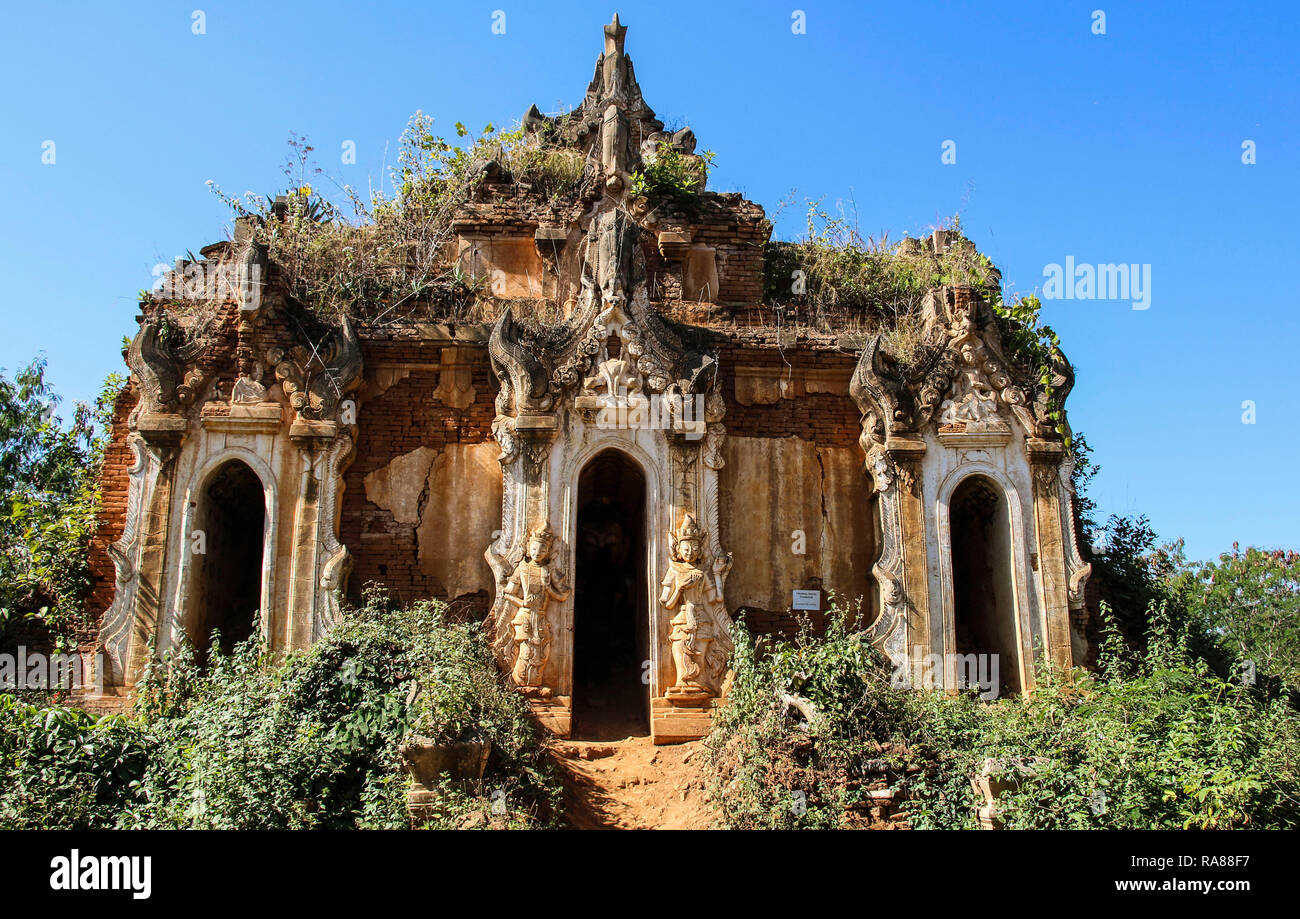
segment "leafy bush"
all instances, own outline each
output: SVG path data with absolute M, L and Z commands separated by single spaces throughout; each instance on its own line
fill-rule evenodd
M 1131 659 L 1113 630 L 1104 646 L 1100 673 L 1042 671 L 1031 697 L 983 706 L 968 699 L 922 698 L 923 710 L 956 705 L 973 730 L 959 734 L 957 743 L 932 737 L 933 755 L 924 779 L 909 787 L 911 817 L 918 827 L 969 824 L 973 797 L 968 778 L 989 757 L 1006 768 L 1019 766 L 1018 780 L 998 797 L 999 820 L 1010 828 L 1289 828 L 1300 824 L 1300 739 L 1295 712 L 1284 700 L 1263 698 L 1246 686 L 1224 682 L 1188 650 L 1188 637 L 1161 607 L 1151 610 L 1152 630 L 1141 658 Z
M 735 827 L 812 827 L 848 825 L 863 799 L 862 783 L 867 765 L 882 760 L 890 767 L 910 824 L 924 828 L 974 828 L 979 803 L 970 779 L 992 760 L 993 770 L 1015 778 L 998 799 L 998 819 L 1010 828 L 1279 828 L 1300 825 L 1300 734 L 1294 709 L 1283 699 L 1267 699 L 1249 687 L 1225 682 L 1188 649 L 1189 634 L 1160 607 L 1151 610 L 1152 629 L 1140 658 L 1129 653 L 1113 628 L 1109 630 L 1099 674 L 1040 668 L 1032 694 L 985 704 L 974 695 L 895 687 L 888 664 L 861 636 L 847 632 L 837 616 L 824 641 L 807 634 L 757 652 L 743 633 L 738 635 L 733 695 L 708 742 L 713 754 L 713 794 L 728 824 Z M 797 693 L 817 710 L 811 723 L 790 717 L 778 694 Z
M 643 168 L 634 172 L 630 178 L 629 193 L 632 198 L 644 197 L 653 202 L 666 201 L 679 206 L 690 207 L 697 195 L 705 189 L 709 170 L 716 155 L 711 150 L 698 155 L 681 153 L 668 143 L 660 143 L 653 157 L 648 159 Z
M 86 548 L 95 530 L 99 501 L 98 474 L 114 402 L 124 380 L 111 376 L 95 405 L 77 404 L 70 427 L 65 429 L 55 411 L 59 400 L 44 375 L 45 363 L 38 359 L 16 374 L 11 382 L 0 374 L 0 640 L 6 628 L 25 618 L 38 620 L 50 630 L 60 651 L 71 643 L 73 630 L 83 623 L 82 600 L 91 583 Z
M 1280 549 L 1268 550 L 1234 544 L 1232 550 L 1212 561 L 1189 563 L 1182 559 L 1181 542 L 1165 549 L 1169 569 L 1166 577 L 1172 601 L 1186 610 L 1186 617 L 1214 644 L 1221 671 L 1271 680 L 1292 694 L 1300 694 L 1300 553 Z
M 559 793 L 521 696 L 506 689 L 477 626 L 450 622 L 443 604 L 423 602 L 392 610 L 378 592 L 370 591 L 364 604 L 309 650 L 274 661 L 251 639 L 226 657 L 217 652 L 203 669 L 190 648 L 184 647 L 165 664 L 155 664 L 142 682 L 133 717 L 97 721 L 79 713 L 5 703 L 4 779 L 14 790 L 0 798 L 0 816 L 11 825 L 226 828 L 394 828 L 407 826 L 406 793 L 409 783 L 399 761 L 398 747 L 414 730 L 437 741 L 490 740 L 493 752 L 483 782 L 470 788 L 448 784 L 436 790 L 445 801 L 436 825 L 459 826 L 479 813 L 495 825 L 529 826 L 547 822 L 555 811 Z
M 1005 355 L 1009 360 L 1027 368 L 1037 388 L 1045 397 L 1048 405 L 1047 416 L 1054 424 L 1054 429 L 1064 438 L 1067 448 L 1071 445 L 1069 430 L 1065 424 L 1063 405 L 1056 391 L 1054 381 L 1058 366 L 1065 360 L 1057 334 L 1048 326 L 1042 324 L 1040 317 L 1042 304 L 1037 296 L 1027 295 L 1005 304 L 999 295 L 991 304 L 999 329 Z
M 717 711 L 714 729 L 705 741 L 710 752 L 711 796 L 731 828 L 831 828 L 843 826 L 854 806 L 865 802 L 864 767 L 868 761 L 890 756 L 894 730 L 907 711 L 906 691 L 893 687 L 890 668 L 883 654 L 857 633 L 848 632 L 844 613 L 833 609 L 824 636 L 816 636 L 805 627 L 792 641 L 754 643 L 741 621 L 735 625 L 734 678 L 727 704 Z M 783 697 L 793 697 L 816 713 L 811 720 L 790 707 Z
M 37 829 L 48 828 L 81 829 L 113 826 L 117 817 L 136 795 L 133 787 L 146 772 L 149 755 L 139 727 L 123 716 L 96 717 L 78 709 L 58 706 L 48 707 L 27 703 L 12 694 L 0 693 L 0 822 L 0 829 Z

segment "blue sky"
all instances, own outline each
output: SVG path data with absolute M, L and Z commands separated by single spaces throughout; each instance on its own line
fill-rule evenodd
M 1021 293 L 1042 287 L 1044 266 L 1065 261 L 1151 265 L 1151 308 L 1140 312 L 1119 301 L 1055 300 L 1043 309 L 1079 372 L 1069 414 L 1104 468 L 1092 490 L 1104 513 L 1147 513 L 1162 537 L 1185 536 L 1192 557 L 1215 555 L 1233 543 L 1296 547 L 1300 496 L 1293 470 L 1299 441 L 1294 345 L 1300 338 L 1300 258 L 1292 225 L 1300 200 L 1300 4 L 1279 0 L 1239 4 L 1180 2 L 717 3 L 641 2 L 282 4 L 193 0 L 186 4 L 29 4 L 7 8 L 0 43 L 0 271 L 6 279 L 0 364 L 8 373 L 43 352 L 54 384 L 69 399 L 90 398 L 105 375 L 121 369 L 120 338 L 133 333 L 136 294 L 152 283 L 151 268 L 227 235 L 230 215 L 204 183 L 211 178 L 229 192 L 280 190 L 290 131 L 308 136 L 329 172 L 358 187 L 382 180 L 400 131 L 417 108 L 437 118 L 439 127 L 513 124 L 533 101 L 548 112 L 579 103 L 602 46 L 601 26 L 618 9 L 646 99 L 663 119 L 691 124 L 703 148 L 718 153 L 710 187 L 743 192 L 770 210 L 790 195 L 853 206 L 864 234 L 919 235 L 952 213 Z M 804 206 L 796 203 L 778 217 L 778 236 L 799 234 Z M 356 165 L 338 162 L 347 140 L 356 144 Z M 1245 140 L 1255 141 L 1256 164 L 1241 163 Z M 941 163 L 942 144 L 956 144 L 956 164 Z M 206 34 L 193 34 L 193 10 L 204 11 Z M 792 31 L 794 9 L 805 13 L 806 34 Z M 55 164 L 41 163 L 46 140 L 55 141 Z M 1105 12 L 1105 35 L 1094 34 L 1094 9 Z M 1255 402 L 1255 424 L 1242 423 L 1245 400 Z M 505 35 L 491 30 L 496 10 L 505 12 Z

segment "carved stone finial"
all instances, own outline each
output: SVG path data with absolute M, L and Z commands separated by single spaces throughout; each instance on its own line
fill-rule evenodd
M 611 23 L 604 27 L 605 43 L 605 54 L 623 54 L 624 44 L 627 27 L 620 24 L 619 16 L 615 13 Z

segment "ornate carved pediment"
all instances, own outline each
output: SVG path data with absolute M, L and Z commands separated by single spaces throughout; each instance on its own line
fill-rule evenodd
M 1052 437 L 1053 423 L 1049 421 L 1047 400 L 1032 380 L 1016 378 L 1023 373 L 1006 360 L 991 308 L 966 289 L 942 288 L 932 291 L 924 307 L 923 342 L 919 358 L 906 365 L 889 348 L 887 334 L 876 334 L 862 352 L 849 389 L 863 414 L 861 443 L 866 454 L 895 434 L 915 434 L 932 423 L 950 431 L 997 434 L 1010 433 L 1009 418 L 1015 416 L 1030 437 Z M 1074 374 L 1063 360 L 1056 370 L 1054 385 L 1060 401 L 1068 393 Z M 1038 394 L 1033 404 L 1026 393 Z
M 561 326 L 545 327 L 517 316 L 512 306 L 497 320 L 489 341 L 489 354 L 502 387 L 497 402 L 498 426 L 507 438 L 512 434 L 508 418 L 552 412 L 559 401 L 587 397 L 601 404 L 614 400 L 662 395 L 674 406 L 682 397 L 706 394 L 715 382 L 717 366 L 714 356 L 689 348 L 649 304 L 643 253 L 640 247 L 642 229 L 625 211 L 610 208 L 593 218 L 583 245 L 582 293 L 573 317 Z
M 360 345 L 350 320 L 344 315 L 337 327 L 329 329 L 322 344 L 297 344 L 287 349 L 279 346 L 270 349 L 266 355 L 291 405 L 303 421 L 332 421 L 339 403 L 345 395 L 360 386 L 363 366 Z

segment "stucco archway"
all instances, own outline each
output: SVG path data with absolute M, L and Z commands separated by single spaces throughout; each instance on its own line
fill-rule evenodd
M 181 610 L 181 627 L 201 658 L 206 657 L 217 632 L 222 653 L 230 653 L 234 645 L 252 636 L 258 627 L 265 601 L 265 563 L 269 509 L 264 482 L 249 464 L 237 458 L 229 458 L 209 470 L 191 495 L 189 520 L 182 549 L 186 559 L 184 604 Z

